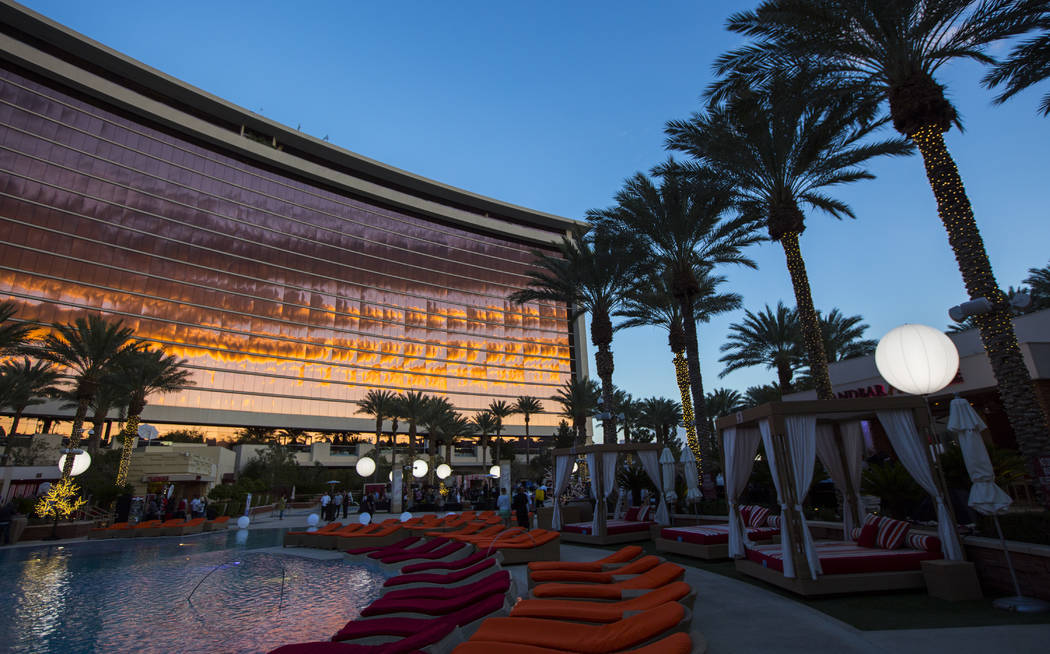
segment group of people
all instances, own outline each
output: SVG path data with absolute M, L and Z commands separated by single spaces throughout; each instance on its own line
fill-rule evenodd
M 347 518 L 350 506 L 353 502 L 352 494 L 348 491 L 327 491 L 321 496 L 322 519 L 326 521 L 333 521 L 337 519 L 341 513 L 342 518 Z
M 509 524 L 512 511 L 519 527 L 530 528 L 529 512 L 543 506 L 546 499 L 546 486 L 537 487 L 531 491 L 525 483 L 521 483 L 514 489 L 515 493 L 511 497 L 505 488 L 500 488 L 500 494 L 496 502 L 498 512 L 503 521 Z
M 148 496 L 143 509 L 142 521 L 164 519 L 190 519 L 207 517 L 208 501 L 204 496 L 195 496 L 188 500 L 184 497 L 176 497 L 168 498 L 165 494 Z

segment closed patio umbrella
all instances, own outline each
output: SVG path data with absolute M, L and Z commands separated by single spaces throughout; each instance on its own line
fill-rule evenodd
M 1006 511 L 1012 503 L 1011 497 L 995 484 L 994 469 L 980 434 L 987 426 L 966 399 L 956 398 L 950 404 L 948 428 L 958 438 L 966 467 L 972 482 L 968 504 L 980 513 L 993 517 L 1015 589 L 1016 596 L 997 599 L 992 604 L 998 608 L 1029 613 L 1050 611 L 1050 603 L 1035 598 L 1025 597 L 1021 593 L 1010 555 L 998 519 L 998 514 Z
M 662 485 L 665 499 L 668 505 L 673 505 L 677 498 L 675 490 L 675 459 L 669 448 L 665 447 L 662 451 L 659 460 L 661 465 L 662 479 Z
M 687 447 L 683 449 L 681 460 L 684 470 L 685 478 L 687 486 L 686 501 L 692 503 L 699 502 L 702 498 L 702 494 L 699 489 L 699 481 L 695 457 L 691 449 Z

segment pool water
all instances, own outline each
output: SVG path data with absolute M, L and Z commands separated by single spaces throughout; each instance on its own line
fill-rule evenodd
M 0 550 L 0 652 L 19 654 L 56 654 L 177 652 L 185 654 L 265 652 L 283 644 L 327 639 L 377 597 L 385 576 L 378 568 L 342 560 L 319 560 L 260 551 L 281 544 L 283 529 L 238 532 L 234 530 L 175 538 L 117 539 L 53 546 Z

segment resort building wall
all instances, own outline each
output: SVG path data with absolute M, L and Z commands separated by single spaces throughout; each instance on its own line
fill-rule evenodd
M 95 312 L 133 328 L 137 337 L 187 361 L 196 386 L 172 395 L 150 397 L 144 420 L 187 425 L 263 426 L 321 430 L 372 430 L 375 420 L 357 414 L 356 401 L 372 388 L 443 395 L 464 413 L 529 394 L 544 401 L 547 412 L 532 417 L 533 433 L 550 433 L 559 420 L 549 396 L 581 369 L 583 340 L 565 305 L 547 302 L 516 305 L 507 296 L 526 285 L 535 250 L 548 251 L 576 222 L 492 200 L 396 170 L 269 121 L 166 76 L 13 4 L 0 3 L 0 301 L 14 300 L 21 318 L 44 327 Z M 27 410 L 27 417 L 69 415 L 53 403 Z

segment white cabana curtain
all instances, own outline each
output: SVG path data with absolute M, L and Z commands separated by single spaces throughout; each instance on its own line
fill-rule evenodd
M 682 463 L 686 481 L 687 491 L 685 499 L 690 503 L 699 501 L 703 498 L 699 488 L 699 477 L 697 469 L 695 456 L 693 454 L 691 448 L 687 446 L 682 451 L 681 463 Z
M 591 533 L 598 536 L 604 510 L 600 501 L 601 495 L 601 483 L 600 458 L 594 452 L 586 454 L 586 459 L 590 476 L 590 486 L 592 494 L 595 500 L 595 508 L 592 520 L 592 526 Z
M 606 504 L 608 497 L 615 488 L 617 475 L 617 462 L 618 452 L 602 452 L 602 458 L 603 504 L 603 511 L 608 513 Z
M 842 448 L 841 456 L 834 434 L 834 429 L 832 425 L 825 423 L 818 424 L 816 428 L 816 447 L 817 455 L 843 497 L 842 515 L 843 521 L 844 540 L 849 540 L 852 529 L 860 524 L 860 517 L 850 507 L 850 502 L 847 496 L 849 486 L 853 489 L 854 503 L 858 510 L 862 505 L 859 490 L 861 468 L 863 461 L 863 441 L 859 421 L 840 425 Z M 845 459 L 846 469 L 842 467 Z
M 819 560 L 802 506 L 811 485 L 815 467 L 816 455 L 816 416 L 790 416 L 785 418 L 785 425 L 795 487 L 794 492 L 797 502 L 793 508 L 798 517 L 803 540 L 803 547 L 810 570 L 811 577 L 815 579 L 822 571 Z M 767 454 L 771 451 L 767 445 Z
M 963 560 L 963 555 L 955 527 L 955 522 L 943 496 L 938 489 L 924 448 L 928 447 L 926 440 L 919 435 L 910 411 L 902 410 L 877 412 L 878 419 L 884 428 L 898 458 L 902 464 L 915 480 L 935 500 L 938 525 L 938 534 L 942 544 L 942 552 L 947 560 Z
M 730 427 L 723 431 L 723 445 L 725 465 L 724 480 L 729 508 L 729 555 L 737 559 L 746 556 L 745 547 L 750 544 L 738 508 L 739 497 L 745 489 L 752 470 L 760 438 L 758 429 Z
M 675 491 L 675 459 L 669 448 L 665 447 L 660 454 L 659 461 L 661 469 L 662 483 L 663 491 L 660 504 L 656 515 L 657 523 L 670 525 L 670 506 L 674 504 L 677 500 L 677 495 Z
M 1012 498 L 995 484 L 994 469 L 980 434 L 987 426 L 965 398 L 957 398 L 951 401 L 948 429 L 956 435 L 959 441 L 965 464 L 972 482 L 968 500 L 968 505 L 985 515 L 997 514 L 1006 510 L 1012 503 Z
M 644 450 L 637 453 L 644 469 L 656 488 L 659 499 L 658 507 L 655 518 L 658 523 L 662 525 L 668 525 L 670 521 L 663 489 L 659 460 L 659 452 L 655 450 Z
M 561 506 L 560 497 L 567 487 L 572 463 L 575 456 L 571 455 L 558 455 L 555 461 L 555 473 L 554 486 L 552 498 L 554 502 L 554 508 L 552 518 L 552 530 L 560 530 L 562 527 Z

